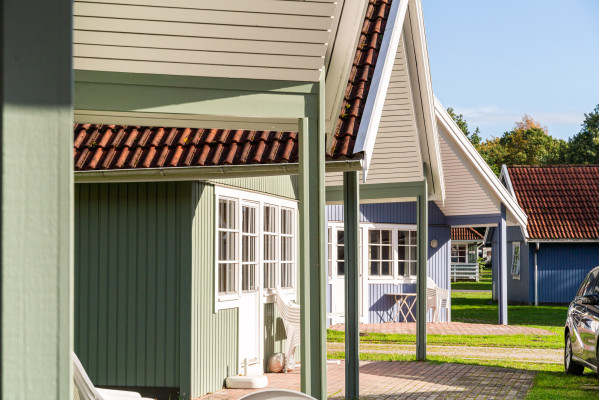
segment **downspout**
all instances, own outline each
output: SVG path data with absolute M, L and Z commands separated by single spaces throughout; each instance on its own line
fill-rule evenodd
M 534 255 L 534 266 L 535 280 L 534 278 L 535 285 L 534 290 L 535 306 L 538 306 L 538 259 L 537 255 L 540 247 L 540 243 L 536 242 L 535 246 Z

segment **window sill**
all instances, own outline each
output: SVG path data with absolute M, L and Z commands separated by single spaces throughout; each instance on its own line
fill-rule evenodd
M 520 275 L 512 275 L 512 279 L 515 280 L 520 280 Z
M 226 309 L 238 308 L 240 304 L 240 297 L 237 293 L 232 295 L 222 295 L 218 296 L 215 307 L 216 312 Z

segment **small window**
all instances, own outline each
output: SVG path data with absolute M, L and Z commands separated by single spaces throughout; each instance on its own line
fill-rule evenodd
M 344 260 L 345 262 L 344 245 L 344 230 L 337 230 L 336 241 L 336 270 L 338 276 L 344 276 L 345 270 L 345 265 Z
M 278 240 L 277 217 L 277 206 L 265 205 L 264 208 L 263 245 L 264 249 L 263 253 L 264 261 L 264 280 L 263 284 L 265 289 L 274 289 L 276 282 L 276 268 L 278 263 L 277 256 Z
M 393 231 L 384 229 L 371 229 L 369 232 L 369 252 L 370 274 L 372 276 L 393 276 L 393 263 L 392 244 L 391 240 Z
M 466 263 L 467 261 L 467 245 L 465 244 L 456 244 L 452 243 L 451 250 L 451 262 L 454 263 Z
M 218 239 L 218 260 L 219 270 L 218 292 L 221 294 L 231 294 L 237 292 L 237 257 L 238 235 L 239 235 L 237 223 L 237 200 L 222 198 L 219 201 L 219 216 Z
M 416 276 L 417 258 L 417 239 L 415 231 L 398 231 L 398 256 L 399 276 Z
M 294 245 L 295 241 L 294 234 L 294 213 L 292 209 L 281 208 L 281 255 L 280 284 L 281 288 L 292 288 L 294 281 Z
M 519 277 L 520 275 L 520 243 L 515 241 L 512 245 L 512 262 L 511 275 Z

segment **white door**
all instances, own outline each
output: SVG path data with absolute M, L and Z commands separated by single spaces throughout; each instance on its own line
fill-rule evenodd
M 241 224 L 241 294 L 239 310 L 239 353 L 240 373 L 243 374 L 246 361 L 248 365 L 248 374 L 262 374 L 262 338 L 261 334 L 262 318 L 259 285 L 259 263 L 258 256 L 259 236 L 257 220 L 258 216 L 258 206 L 253 203 L 242 203 Z
M 344 230 L 343 225 L 330 225 L 329 230 L 329 282 L 331 285 L 331 304 L 332 324 L 345 323 L 345 264 L 344 259 L 345 255 L 344 238 Z M 360 228 L 359 241 L 359 309 L 360 313 L 359 320 L 363 323 L 363 282 L 361 244 L 362 242 L 362 231 Z

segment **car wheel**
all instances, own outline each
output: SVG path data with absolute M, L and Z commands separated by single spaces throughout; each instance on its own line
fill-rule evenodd
M 572 358 L 572 349 L 570 335 L 569 333 L 566 333 L 565 342 L 564 361 L 565 373 L 573 375 L 582 375 L 584 367 L 580 365 L 575 363 Z

